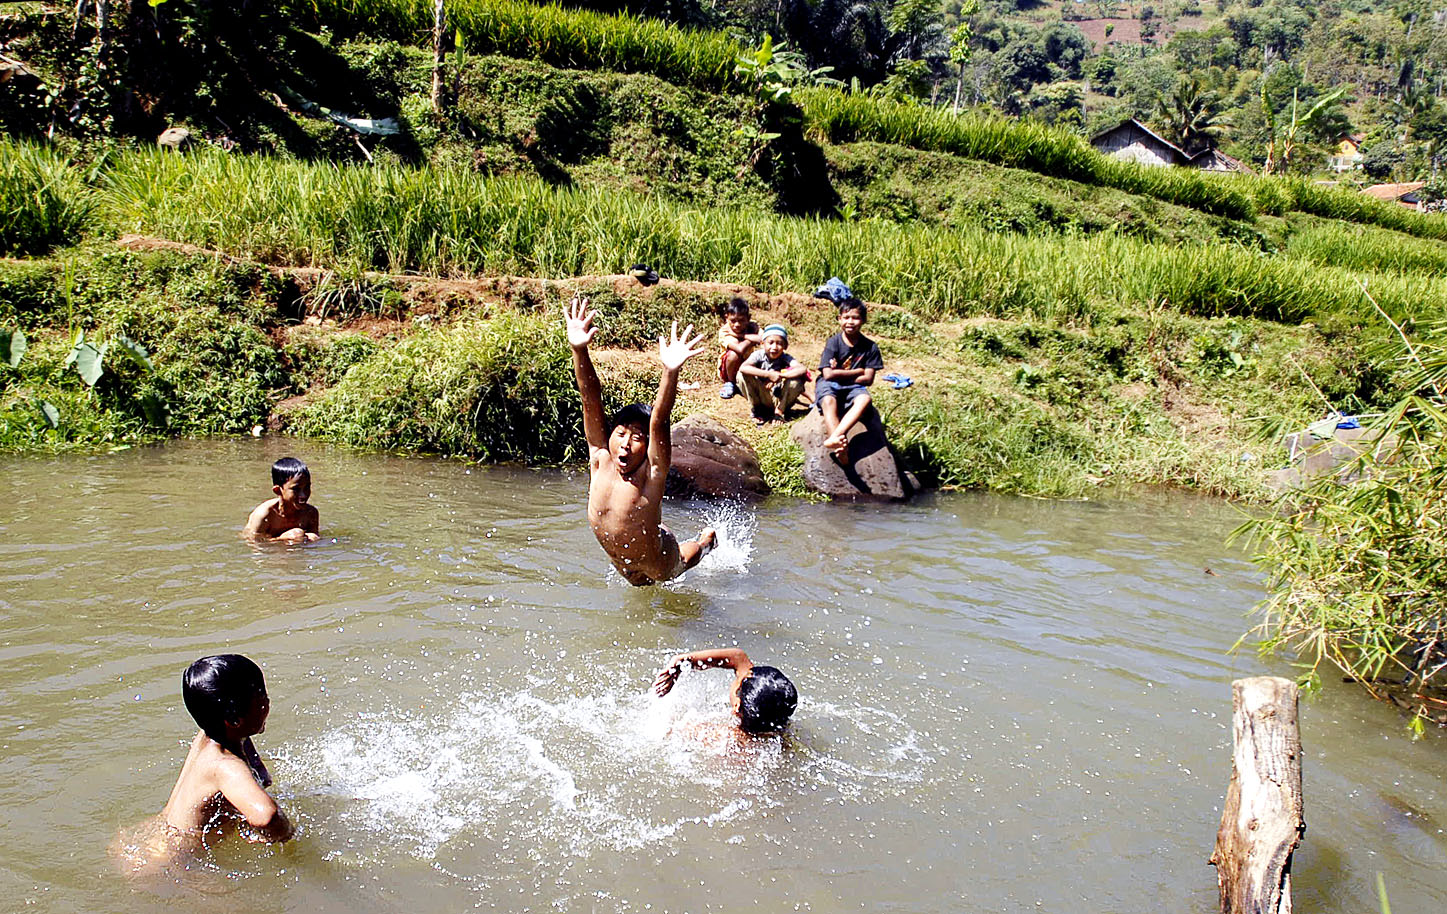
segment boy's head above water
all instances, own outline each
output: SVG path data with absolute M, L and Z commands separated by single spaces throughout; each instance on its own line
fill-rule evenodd
M 621 408 L 610 418 L 608 448 L 618 467 L 620 473 L 626 476 L 638 468 L 646 460 L 652 411 L 650 406 L 640 403 L 634 403 Z
M 740 729 L 747 733 L 755 734 L 779 732 L 785 729 L 791 716 L 797 705 L 797 692 L 792 682 L 779 669 L 769 666 L 755 665 L 750 674 L 741 681 L 733 698 L 734 709 L 738 715 Z
M 225 654 L 204 657 L 191 664 L 183 673 L 182 692 L 184 705 L 198 725 L 212 740 L 231 750 L 244 739 L 264 731 L 269 705 L 262 671 L 253 661 L 240 654 Z
M 302 461 L 293 457 L 283 457 L 275 462 L 270 469 L 274 493 L 289 505 L 305 504 L 309 499 L 311 488 L 311 481 L 308 466 Z

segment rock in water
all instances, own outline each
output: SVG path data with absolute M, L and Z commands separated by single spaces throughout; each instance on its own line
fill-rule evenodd
M 822 415 L 813 409 L 791 429 L 791 436 L 805 453 L 803 474 L 806 485 L 813 490 L 833 497 L 906 500 L 918 490 L 918 483 L 911 475 L 900 468 L 888 443 L 883 424 L 876 410 L 871 407 L 848 434 L 849 464 L 839 464 L 822 444 L 827 433 Z
M 672 460 L 667 489 L 669 494 L 693 494 L 723 498 L 762 497 L 770 490 L 761 471 L 757 455 L 752 446 L 716 421 L 695 413 L 672 427 Z

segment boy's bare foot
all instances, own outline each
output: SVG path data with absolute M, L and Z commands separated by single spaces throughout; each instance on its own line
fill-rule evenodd
M 713 550 L 717 544 L 717 535 L 713 528 L 707 527 L 699 532 L 697 539 L 701 547 L 700 555 L 706 555 Z
M 846 466 L 849 462 L 847 438 L 835 435 L 827 438 L 823 441 L 823 446 L 838 463 Z

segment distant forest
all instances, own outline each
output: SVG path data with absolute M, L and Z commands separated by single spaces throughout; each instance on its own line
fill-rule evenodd
M 635 0 L 619 3 L 602 0 L 574 5 L 654 16 L 682 24 L 732 30 L 747 42 L 758 43 L 766 32 L 806 56 L 810 68 L 830 67 L 829 76 L 868 91 L 940 106 L 975 106 L 1058 125 L 1089 136 L 1133 116 L 1189 152 L 1214 146 L 1259 170 L 1312 174 L 1323 172 L 1343 139 L 1355 138 L 1363 158 L 1344 177 L 1365 181 L 1432 180 L 1438 173 L 1447 134 L 1447 2 L 1336 0 L 1139 0 L 1129 3 L 1089 0 L 717 0 Z

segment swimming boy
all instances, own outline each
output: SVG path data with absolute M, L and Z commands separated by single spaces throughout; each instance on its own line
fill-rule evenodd
M 720 397 L 726 399 L 733 397 L 737 392 L 738 376 L 742 364 L 762 341 L 757 323 L 751 320 L 749 304 L 743 299 L 735 296 L 725 308 L 724 321 L 720 329 L 718 339 L 721 349 L 719 367 L 719 375 L 722 382 Z
M 254 842 L 281 842 L 293 836 L 294 826 L 265 789 L 272 780 L 250 737 L 264 732 L 270 706 L 261 669 L 243 655 L 229 654 L 200 658 L 183 671 L 182 700 L 199 727 L 169 799 L 152 828 L 138 830 L 137 839 L 128 841 L 128 855 L 138 871 L 168 864 L 185 852 L 197 853 L 205 847 L 208 826 L 239 819 L 249 826 L 245 837 Z
M 847 433 L 861 418 L 872 402 L 866 388 L 873 383 L 876 372 L 883 368 L 883 360 L 877 345 L 862 334 L 862 327 L 867 319 L 867 307 L 858 298 L 850 297 L 838 304 L 839 333 L 829 338 L 821 355 L 821 376 L 816 384 L 815 399 L 823 416 L 826 427 L 824 445 L 841 463 L 848 460 Z M 845 412 L 840 416 L 841 401 Z
M 674 405 L 681 365 L 689 358 L 700 353 L 701 335 L 694 337 L 692 324 L 679 336 L 675 321 L 668 341 L 659 337 L 659 357 L 664 369 L 654 405 L 633 404 L 620 409 L 605 428 L 600 383 L 587 348 L 597 331 L 587 299 L 574 298 L 564 317 L 582 404 L 585 435 L 590 453 L 589 523 L 599 542 L 625 580 L 638 587 L 669 580 L 695 566 L 717 541 L 713 530 L 705 527 L 695 539 L 680 543 L 661 522 L 661 503 L 671 460 L 670 414 Z
M 319 511 L 308 503 L 311 492 L 311 478 L 306 464 L 297 458 L 285 457 L 273 463 L 271 470 L 272 490 L 276 497 L 258 506 L 252 512 L 243 531 L 243 536 L 256 542 L 279 542 L 295 544 L 319 541 Z
M 735 675 L 730 690 L 730 705 L 737 718 L 738 728 L 746 734 L 756 735 L 780 732 L 784 729 L 797 705 L 797 693 L 793 684 L 784 674 L 774 667 L 753 664 L 745 652 L 736 648 L 721 648 L 676 655 L 658 675 L 652 688 L 660 698 L 672 690 L 685 664 L 694 669 L 719 668 L 733 669 Z
M 807 368 L 786 352 L 788 341 L 787 330 L 780 324 L 771 324 L 763 330 L 761 347 L 749 357 L 739 369 L 739 378 L 746 400 L 751 404 L 754 421 L 759 424 L 786 419 L 790 408 L 803 392 Z

